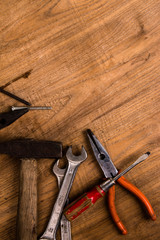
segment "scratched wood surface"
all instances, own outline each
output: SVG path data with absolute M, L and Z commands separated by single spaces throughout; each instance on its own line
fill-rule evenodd
M 80 240 L 84 239 L 93 240 L 121 239 L 130 240 L 156 240 L 160 239 L 160 221 L 159 217 L 160 207 L 160 176 L 159 172 L 160 164 L 159 156 L 160 128 L 159 122 L 160 114 L 160 0 L 122 0 L 118 1 L 114 0 L 46 0 L 42 1 L 24 0 L 6 0 L 0 2 L 0 86 L 30 102 L 35 106 L 53 106 L 51 111 L 31 111 L 5 129 L 0 130 L 0 141 L 21 137 L 27 137 L 37 139 L 62 141 L 64 146 L 73 145 L 74 152 L 79 151 L 83 143 L 88 153 L 88 158 L 79 168 L 70 195 L 71 201 L 99 182 L 103 175 L 95 160 L 85 134 L 86 128 L 91 128 L 107 149 L 117 168 L 124 168 L 139 156 L 147 151 L 151 151 L 151 156 L 142 164 L 126 176 L 133 183 L 148 197 L 157 215 L 157 220 L 154 222 L 148 218 L 137 200 L 122 188 L 117 186 L 116 197 L 117 210 L 129 232 L 127 236 L 122 236 L 115 227 L 108 212 L 106 199 L 102 199 L 91 209 L 72 223 L 72 240 Z M 19 180 L 19 168 L 20 164 L 18 160 L 1 155 L 0 160 L 0 239 L 7 240 L 16 240 L 16 222 Z M 48 160 L 38 161 L 38 237 L 42 234 L 47 224 L 58 191 L 56 179 L 52 172 L 52 167 L 55 160 Z M 20 106 L 21 104 L 10 98 L 0 93 L 0 105 L 1 112 L 5 112 L 13 105 Z

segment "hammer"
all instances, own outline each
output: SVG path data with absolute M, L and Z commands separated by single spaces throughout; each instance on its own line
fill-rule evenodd
M 0 153 L 9 155 L 17 158 L 21 160 L 20 175 L 20 180 L 19 203 L 18 211 L 17 228 L 17 240 L 37 240 L 37 163 L 36 159 L 47 158 L 62 158 L 62 143 L 53 141 L 39 141 L 31 139 L 16 139 L 9 141 L 0 143 Z

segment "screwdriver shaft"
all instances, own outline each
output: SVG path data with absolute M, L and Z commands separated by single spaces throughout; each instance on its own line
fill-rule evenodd
M 18 107 L 12 106 L 11 109 L 13 111 L 24 109 L 33 110 L 49 110 L 53 108 L 49 106 L 37 106 L 31 107 L 17 106 Z
M 117 175 L 113 178 L 111 178 L 106 181 L 100 185 L 104 192 L 105 190 L 105 192 L 112 186 L 113 186 L 118 179 L 129 171 L 138 164 L 146 159 L 150 154 L 148 151 L 147 153 L 146 153 L 141 156 L 133 163 L 127 168 L 123 171 Z

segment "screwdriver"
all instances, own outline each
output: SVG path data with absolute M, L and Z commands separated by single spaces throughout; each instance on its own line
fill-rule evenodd
M 141 156 L 132 164 L 126 169 L 114 177 L 107 180 L 100 185 L 98 185 L 88 192 L 83 194 L 83 195 L 76 200 L 69 204 L 64 210 L 64 214 L 69 221 L 72 221 L 85 211 L 90 207 L 94 205 L 96 201 L 104 196 L 109 189 L 110 188 L 114 185 L 115 185 L 116 181 L 126 173 L 129 171 L 138 164 L 145 160 L 150 154 L 150 152 L 147 152 Z
M 2 113 L 0 115 L 0 129 L 2 129 L 8 126 L 14 122 L 30 110 L 49 110 L 53 108 L 47 106 L 39 107 L 40 106 L 36 107 L 37 106 L 33 107 L 24 107 L 22 106 L 18 107 L 12 106 L 11 109 L 11 111 Z

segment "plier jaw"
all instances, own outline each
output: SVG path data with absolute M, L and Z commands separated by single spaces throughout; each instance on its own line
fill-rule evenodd
M 118 171 L 114 165 L 108 153 L 104 147 L 103 146 L 90 129 L 87 130 L 87 135 L 91 145 L 94 155 L 102 170 L 106 178 L 112 178 L 118 174 Z

